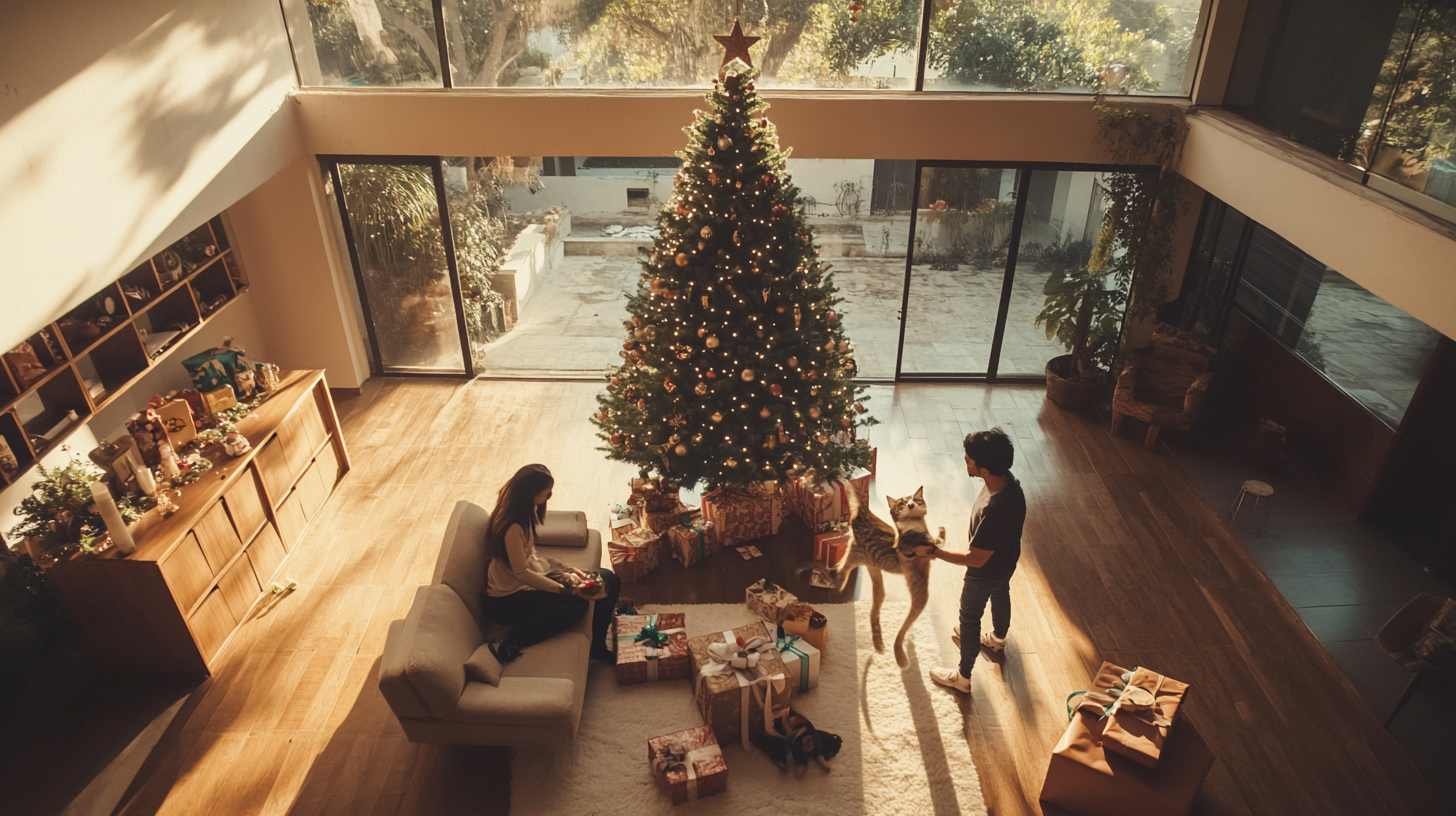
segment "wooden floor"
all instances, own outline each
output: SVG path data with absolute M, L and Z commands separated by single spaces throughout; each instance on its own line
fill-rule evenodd
M 965 476 L 959 441 L 969 431 L 999 424 L 1013 437 L 1029 507 L 1024 554 L 1012 586 L 1014 614 L 1006 662 L 977 664 L 973 695 L 964 703 L 965 730 L 992 814 L 1041 813 L 1037 799 L 1049 752 L 1066 723 L 1062 699 L 1087 683 L 1101 660 L 1151 666 L 1194 685 L 1186 708 L 1218 758 L 1194 808 L 1200 814 L 1421 814 L 1446 812 L 1339 670 L 1241 548 L 1223 518 L 1166 455 L 1145 452 L 1136 435 L 1112 439 L 1101 421 L 1044 406 L 1041 389 L 1021 386 L 917 385 L 873 389 L 879 466 L 873 507 L 925 484 L 932 520 L 961 541 L 978 484 Z M 596 384 L 453 382 L 414 379 L 370 381 L 362 396 L 339 404 L 355 466 L 287 565 L 302 587 L 243 626 L 207 681 L 197 690 L 122 805 L 124 814 L 395 814 L 508 813 L 508 755 L 504 750 L 408 744 L 377 690 L 374 679 L 388 623 L 405 615 L 416 585 L 428 581 L 452 504 L 463 497 L 489 505 L 498 486 L 520 464 L 544 461 L 557 476 L 554 508 L 583 508 L 598 526 L 607 502 L 623 500 L 629 468 L 604 460 L 588 421 Z M 785 570 L 779 561 L 743 562 L 725 557 L 703 569 L 663 572 L 638 591 L 642 601 L 741 601 L 745 563 Z M 958 593 L 957 569 L 937 564 L 931 614 L 947 640 Z

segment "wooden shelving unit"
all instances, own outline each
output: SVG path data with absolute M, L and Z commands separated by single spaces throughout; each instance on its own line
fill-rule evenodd
M 10 350 L 0 364 L 0 431 L 20 464 L 16 470 L 0 466 L 0 490 L 20 480 L 45 454 L 61 444 L 91 416 L 121 395 L 140 377 L 164 361 L 175 348 L 244 293 L 248 284 L 219 217 L 215 217 L 79 304 L 60 319 L 37 330 L 27 341 L 36 357 L 33 362 Z

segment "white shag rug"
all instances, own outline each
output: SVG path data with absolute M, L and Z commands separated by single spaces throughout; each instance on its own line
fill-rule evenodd
M 792 703 L 819 728 L 839 734 L 845 742 L 830 774 L 811 764 L 803 781 L 778 769 L 765 755 L 735 743 L 722 747 L 729 770 L 728 793 L 674 807 L 652 778 L 646 745 L 647 739 L 702 724 L 687 681 L 618 686 L 610 666 L 592 665 L 582 720 L 576 742 L 563 750 L 516 748 L 512 764 L 511 809 L 513 816 L 704 813 L 750 815 L 901 816 L 986 814 L 979 778 L 965 739 L 963 717 L 954 694 L 935 686 L 925 673 L 938 652 L 927 614 L 912 629 L 912 639 L 926 651 L 921 660 L 910 647 L 911 668 L 902 673 L 892 654 L 893 637 L 905 615 L 906 604 L 887 602 L 881 613 L 888 651 L 878 655 L 871 644 L 867 603 L 816 605 L 829 619 L 830 633 L 818 686 Z M 683 611 L 689 637 L 721 631 L 755 620 L 743 605 L 644 606 L 640 612 Z

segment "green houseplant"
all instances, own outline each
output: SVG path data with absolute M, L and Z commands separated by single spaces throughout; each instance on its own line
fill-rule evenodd
M 1037 260 L 1038 268 L 1050 273 L 1044 288 L 1046 298 L 1042 312 L 1036 318 L 1036 325 L 1045 327 L 1048 340 L 1058 340 L 1069 353 L 1054 358 L 1047 363 L 1048 398 L 1063 408 L 1082 407 L 1094 401 L 1105 387 L 1118 329 L 1118 315 L 1126 301 L 1127 291 L 1121 276 L 1112 273 L 1113 288 L 1108 288 L 1109 266 L 1116 229 L 1116 211 L 1108 214 L 1096 241 L 1065 237 L 1043 248 Z
M 78 552 L 91 553 L 99 540 L 105 536 L 106 528 L 96 508 L 90 485 L 102 477 L 100 469 L 79 459 L 73 459 L 59 468 L 36 467 L 41 479 L 34 485 L 32 495 L 24 499 L 14 512 L 23 519 L 9 533 L 16 537 L 37 539 L 42 552 L 51 557 L 62 558 Z M 144 513 L 144 508 L 135 496 L 121 496 L 116 499 L 122 518 L 129 524 L 138 521 Z

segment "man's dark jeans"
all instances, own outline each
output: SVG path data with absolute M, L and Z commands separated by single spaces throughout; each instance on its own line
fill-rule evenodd
M 968 571 L 964 581 L 960 614 L 961 650 L 959 672 L 962 677 L 969 678 L 980 649 L 980 624 L 988 599 L 991 606 L 993 633 L 998 638 L 1005 638 L 1009 629 L 1011 610 L 1009 591 L 1009 577 L 984 577 L 973 575 Z

